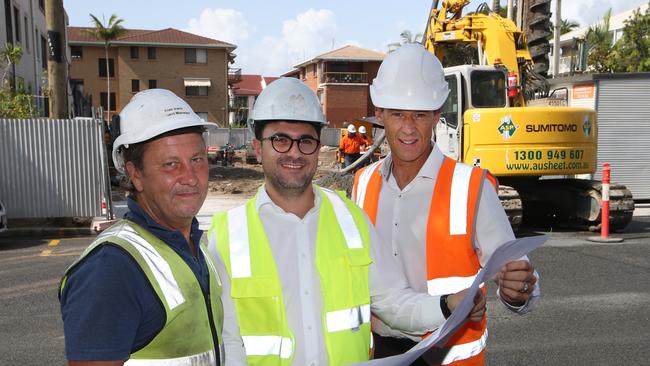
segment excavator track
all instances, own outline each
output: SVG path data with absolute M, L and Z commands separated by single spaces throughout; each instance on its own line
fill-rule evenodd
M 516 187 L 521 197 L 523 209 L 523 222 L 532 225 L 549 224 L 561 228 L 596 231 L 600 230 L 601 222 L 602 192 L 602 185 L 601 181 L 574 179 L 551 179 L 547 180 L 538 180 L 533 184 L 527 183 Z M 614 183 L 610 185 L 610 231 L 614 232 L 625 228 L 631 221 L 634 209 L 634 203 L 631 192 L 623 185 Z
M 517 190 L 512 187 L 503 185 L 499 185 L 498 196 L 505 211 L 511 225 L 513 229 L 513 231 L 517 232 L 522 222 L 522 203 L 521 198 Z
M 532 69 L 539 74 L 546 76 L 549 69 L 549 58 L 550 46 L 548 38 L 552 33 L 550 20 L 551 14 L 550 8 L 551 4 L 551 0 L 528 0 L 523 2 L 523 6 L 527 6 L 529 10 L 526 14 L 524 21 L 524 30 L 528 44 L 529 51 L 534 64 Z

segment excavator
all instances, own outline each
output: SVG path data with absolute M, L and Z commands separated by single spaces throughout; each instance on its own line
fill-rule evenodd
M 549 67 L 543 63 L 544 50 L 548 54 L 548 42 L 544 45 L 539 36 L 547 37 L 550 31 L 540 33 L 542 18 L 533 12 L 550 0 L 532 0 L 520 2 L 530 7 L 536 57 L 542 61 L 536 66 L 525 33 L 510 20 L 490 10 L 487 4 L 480 5 L 474 13 L 461 14 L 470 0 L 443 0 L 439 9 L 437 0 L 433 0 L 423 40 L 426 49 L 435 54 L 445 66 L 445 74 L 450 90 L 449 98 L 442 108 L 441 118 L 435 130 L 436 143 L 445 154 L 465 163 L 487 169 L 500 180 L 499 195 L 513 228 L 517 229 L 523 219 L 527 222 L 551 221 L 555 224 L 573 228 L 598 230 L 601 220 L 601 182 L 583 178 L 597 172 L 597 121 L 595 111 L 590 109 L 550 106 L 544 103 L 552 93 L 543 74 Z M 630 191 L 622 184 L 610 184 L 610 230 L 621 230 L 631 221 L 634 205 Z

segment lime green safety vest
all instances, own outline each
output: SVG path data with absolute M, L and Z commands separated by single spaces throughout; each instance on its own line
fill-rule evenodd
M 352 201 L 341 197 L 332 191 L 317 187 L 321 194 L 322 200 L 318 222 L 315 263 L 319 273 L 323 302 L 322 325 L 330 365 L 341 365 L 368 360 L 371 340 L 370 323 L 370 298 L 368 272 L 371 259 L 369 252 L 369 232 L 364 214 Z M 288 325 L 280 280 L 270 246 L 257 210 L 254 197 L 244 205 L 215 215 L 209 233 L 210 241 L 216 237 L 218 250 L 225 264 L 231 280 L 231 295 L 234 301 L 241 335 L 244 343 L 247 360 L 250 365 L 290 365 L 293 359 L 295 343 L 294 336 Z
M 204 244 L 199 245 L 208 265 L 210 293 L 205 296 L 200 285 L 191 269 L 173 249 L 145 229 L 130 221 L 122 220 L 100 234 L 78 259 L 65 273 L 60 286 L 60 294 L 62 294 L 69 273 L 86 256 L 102 245 L 116 245 L 123 249 L 135 260 L 146 276 L 164 307 L 166 314 L 166 323 L 157 335 L 143 348 L 131 354 L 125 365 L 218 365 L 215 348 L 219 346 L 220 364 L 223 364 L 223 348 L 221 340 L 221 334 L 223 322 L 223 310 L 221 300 L 221 285 L 216 268 Z M 215 345 L 216 338 L 219 344 Z M 190 335 L 187 330 L 192 330 Z

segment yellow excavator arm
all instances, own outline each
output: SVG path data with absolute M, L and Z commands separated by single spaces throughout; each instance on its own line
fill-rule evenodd
M 532 69 L 533 62 L 527 46 L 525 34 L 510 20 L 490 11 L 485 4 L 479 7 L 476 12 L 463 16 L 462 12 L 465 6 L 469 4 L 469 0 L 443 0 L 442 6 L 438 8 L 438 0 L 434 0 L 432 5 L 423 40 L 424 46 L 433 53 L 445 64 L 445 51 L 447 47 L 461 44 L 474 46 L 478 51 L 478 65 L 501 65 L 507 69 L 509 75 L 514 75 L 517 80 L 516 84 L 521 90 L 530 89 L 529 96 L 537 91 L 548 92 L 548 87 L 543 77 L 536 75 Z M 524 105 L 523 94 L 519 92 L 520 98 L 514 104 Z

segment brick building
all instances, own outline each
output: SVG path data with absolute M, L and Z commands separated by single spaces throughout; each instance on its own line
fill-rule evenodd
M 216 122 L 222 126 L 227 126 L 229 81 L 234 80 L 229 70 L 229 64 L 233 62 L 235 45 L 170 28 L 161 30 L 148 30 L 128 29 L 124 35 L 110 43 L 108 52 L 110 80 L 110 105 L 111 115 L 119 113 L 135 93 L 142 90 L 153 88 L 169 89 L 187 101 L 197 114 L 206 120 Z M 106 76 L 106 60 L 103 42 L 96 39 L 86 33 L 82 27 L 68 27 L 68 40 L 71 52 L 70 82 L 75 101 L 75 111 L 81 114 L 83 99 L 87 102 L 91 99 L 93 108 L 101 106 L 107 111 Z
M 369 85 L 375 77 L 382 61 L 387 56 L 383 53 L 349 45 L 338 49 L 327 52 L 295 66 L 293 70 L 283 75 L 300 79 L 316 92 L 321 102 L 329 127 L 342 127 L 344 121 L 350 121 L 364 117 L 374 115 L 374 110 L 369 93 Z
M 256 99 L 265 87 L 271 82 L 277 79 L 277 77 L 265 77 L 261 75 L 249 74 L 242 74 L 239 82 L 235 83 L 231 89 L 230 124 L 233 125 L 244 126 Z

